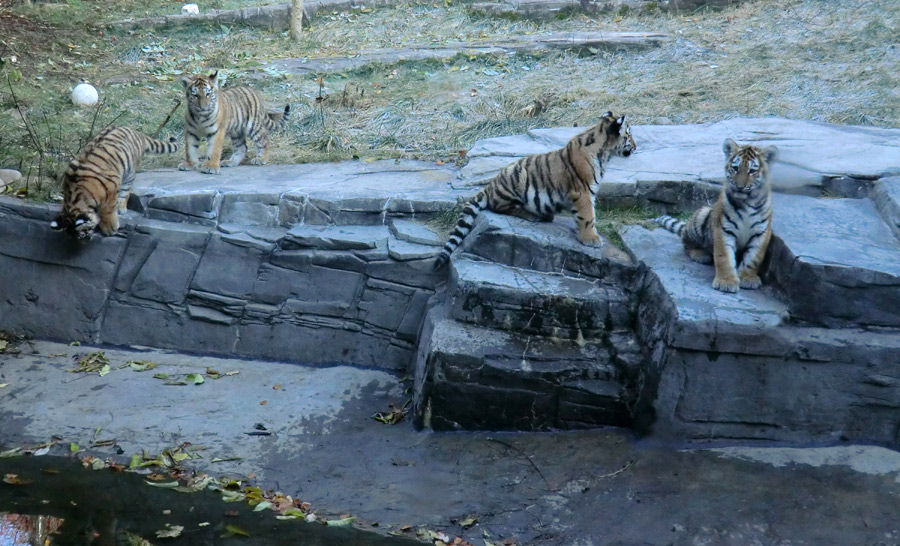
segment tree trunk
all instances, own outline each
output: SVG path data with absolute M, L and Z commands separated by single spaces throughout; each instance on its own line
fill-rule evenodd
M 299 41 L 302 33 L 303 13 L 303 0 L 292 0 L 290 19 L 290 36 L 293 41 Z

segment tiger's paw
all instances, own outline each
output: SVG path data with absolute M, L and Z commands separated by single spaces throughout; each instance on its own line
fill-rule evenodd
M 208 164 L 200 168 L 199 171 L 206 174 L 220 174 L 220 168 L 218 167 L 214 167 Z
M 709 264 L 713 263 L 713 258 L 708 252 L 698 249 L 692 249 L 688 251 L 690 259 L 698 263 L 705 264 Z
M 178 165 L 178 169 L 182 171 L 187 171 L 194 170 L 194 166 L 191 164 L 186 162 L 182 162 Z
M 252 165 L 265 165 L 266 163 L 267 162 L 259 158 L 253 158 L 248 162 Z
M 732 277 L 724 279 L 717 277 L 713 280 L 712 286 L 714 289 L 728 293 L 738 293 L 740 286 L 737 277 Z
M 757 289 L 761 287 L 762 283 L 761 279 L 756 275 L 751 276 L 741 276 L 740 287 L 746 289 Z
M 226 160 L 222 160 L 220 163 L 220 167 L 227 168 L 238 166 L 230 159 Z
M 602 246 L 602 239 L 597 233 L 593 232 L 589 232 L 587 233 L 578 233 L 578 240 L 583 244 L 589 246 Z

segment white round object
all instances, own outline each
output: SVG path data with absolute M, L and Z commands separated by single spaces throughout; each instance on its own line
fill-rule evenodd
M 82 83 L 79 84 L 73 89 L 71 97 L 73 104 L 84 107 L 96 105 L 99 99 L 98 90 L 90 84 Z
M 182 14 L 197 15 L 199 14 L 199 6 L 194 3 L 191 3 L 183 5 L 182 10 Z

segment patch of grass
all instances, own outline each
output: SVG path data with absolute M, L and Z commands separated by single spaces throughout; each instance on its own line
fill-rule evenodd
M 651 229 L 659 226 L 650 220 L 660 215 L 649 208 L 641 206 L 623 207 L 616 207 L 604 204 L 596 204 L 595 209 L 595 225 L 598 233 L 621 249 L 625 249 L 625 245 L 617 231 L 626 225 L 640 225 L 646 228 Z

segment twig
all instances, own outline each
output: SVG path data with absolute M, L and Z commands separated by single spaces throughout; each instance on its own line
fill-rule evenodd
M 529 455 L 523 452 L 520 448 L 505 441 L 491 437 L 485 438 L 489 441 L 495 442 L 505 446 L 517 452 L 528 461 L 544 482 L 548 490 L 552 490 L 552 488 L 540 469 L 534 462 Z
M 595 475 L 595 478 L 601 479 L 602 478 L 607 478 L 612 477 L 618 474 L 623 472 L 635 464 L 635 461 L 629 461 L 627 464 L 618 470 L 611 473 L 606 474 L 602 475 Z
M 157 139 L 164 126 L 169 122 L 176 110 L 180 107 L 182 100 L 179 98 L 164 120 L 153 134 L 151 138 Z

